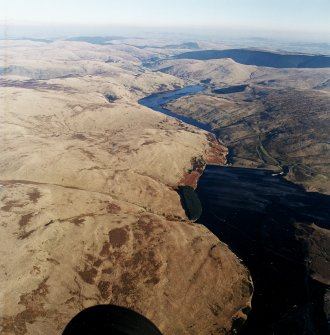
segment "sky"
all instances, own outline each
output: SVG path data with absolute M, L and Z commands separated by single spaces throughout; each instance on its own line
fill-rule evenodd
M 238 30 L 288 32 L 300 34 L 312 34 L 322 36 L 330 36 L 330 0 L 0 0 L 0 21 L 2 26 L 9 25 L 67 25 L 102 26 L 163 27 L 169 29 L 207 29 L 211 30 L 228 29 Z

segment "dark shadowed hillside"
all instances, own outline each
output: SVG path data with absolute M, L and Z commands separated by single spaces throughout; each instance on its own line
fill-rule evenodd
M 230 58 L 239 63 L 246 65 L 252 65 L 269 67 L 280 68 L 319 68 L 330 67 L 330 57 L 322 55 L 292 54 L 291 53 L 283 54 L 265 51 L 242 49 L 230 49 L 226 50 L 209 50 L 188 52 L 177 55 L 176 58 L 181 59 L 187 59 L 208 60 L 215 59 Z

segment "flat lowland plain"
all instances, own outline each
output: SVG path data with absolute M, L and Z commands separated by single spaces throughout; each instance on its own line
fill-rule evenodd
M 201 225 L 195 225 L 187 220 L 178 194 L 174 189 L 191 169 L 196 160 L 207 160 L 214 147 L 207 133 L 139 105 L 137 101 L 146 95 L 185 86 L 184 80 L 166 73 L 152 71 L 142 66 L 154 56 L 157 51 L 122 44 L 100 45 L 70 41 L 48 43 L 25 41 L 2 41 L 1 65 L 0 112 L 0 209 L 1 213 L 0 234 L 0 332 L 5 335 L 60 334 L 71 318 L 83 309 L 93 305 L 112 303 L 132 308 L 146 316 L 157 325 L 164 334 L 227 334 L 237 320 L 245 320 L 250 306 L 253 287 L 248 271 L 226 245 Z M 157 50 L 159 58 L 168 51 L 161 48 Z

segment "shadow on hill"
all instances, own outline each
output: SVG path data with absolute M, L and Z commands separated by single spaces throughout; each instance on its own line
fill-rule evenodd
M 229 49 L 225 50 L 209 50 L 188 52 L 177 55 L 175 58 L 180 59 L 188 59 L 205 60 L 229 58 L 233 59 L 235 62 L 246 65 L 251 65 L 268 67 L 279 68 L 321 68 L 330 67 L 330 56 L 285 53 L 283 54 L 265 51 L 245 49 Z
M 202 208 L 201 203 L 197 195 L 194 190 L 191 186 L 179 186 L 177 191 L 180 196 L 181 202 L 181 204 L 184 209 L 186 214 L 189 219 L 195 221 L 199 219 L 202 213 Z

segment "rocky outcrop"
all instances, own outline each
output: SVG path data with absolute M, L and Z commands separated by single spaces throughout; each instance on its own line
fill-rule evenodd
M 228 149 L 224 145 L 220 143 L 216 136 L 210 133 L 207 133 L 206 136 L 208 143 L 208 147 L 204 157 L 193 157 L 191 161 L 191 169 L 185 172 L 178 185 L 181 186 L 190 186 L 195 189 L 197 186 L 198 180 L 205 168 L 206 164 L 217 164 L 224 165 L 227 161 L 226 157 L 228 154 Z

